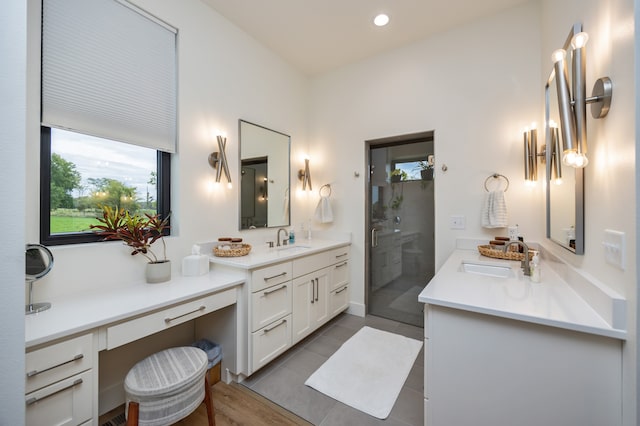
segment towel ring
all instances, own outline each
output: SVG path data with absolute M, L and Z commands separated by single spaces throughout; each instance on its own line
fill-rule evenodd
M 331 196 L 331 192 L 332 192 L 330 184 L 325 184 L 320 187 L 319 192 L 320 197 L 324 197 L 323 196 L 322 192 L 323 188 L 328 188 L 329 192 L 327 196 L 326 194 L 327 197 Z
M 509 179 L 505 176 L 501 174 L 495 173 L 486 178 L 486 179 L 484 183 L 484 187 L 487 192 L 489 192 L 489 190 L 487 187 L 487 182 L 492 178 L 496 179 L 501 178 L 503 178 L 506 182 L 506 186 L 504 190 L 505 193 L 508 189 L 509 185 Z

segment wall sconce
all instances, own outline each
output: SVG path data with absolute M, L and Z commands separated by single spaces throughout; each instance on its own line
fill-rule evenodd
M 524 173 L 526 182 L 532 184 L 537 180 L 537 157 L 542 157 L 542 162 L 546 164 L 547 158 L 547 144 L 542 144 L 539 154 L 537 150 L 537 130 L 534 122 L 531 129 L 525 127 L 524 134 Z M 551 149 L 549 160 L 552 174 L 552 179 L 556 184 L 560 184 L 562 176 L 561 161 L 561 150 L 557 124 L 551 120 L 549 126 L 551 129 L 551 137 L 549 150 Z
M 306 190 L 307 183 L 309 187 L 310 192 L 312 190 L 312 186 L 309 167 L 309 159 L 305 157 L 305 167 L 303 171 L 303 169 L 299 170 L 298 174 L 298 178 L 302 181 L 302 190 Z
M 533 182 L 537 180 L 537 130 L 533 124 L 531 129 L 525 127 L 524 134 L 524 167 L 525 181 Z
M 588 34 L 584 32 L 573 33 L 570 41 L 572 65 L 572 93 L 569 91 L 568 74 L 566 60 L 568 44 L 565 44 L 565 49 L 559 49 L 553 52 L 552 57 L 554 69 L 563 142 L 563 155 L 562 160 L 565 165 L 577 168 L 585 167 L 588 163 L 587 152 L 586 119 L 586 104 L 591 104 L 591 111 L 592 117 L 598 119 L 606 116 L 610 107 L 612 92 L 612 83 L 608 77 L 599 78 L 594 85 L 591 97 L 586 98 L 585 70 L 586 66 L 585 47 L 588 40 Z
M 225 150 L 226 148 L 226 136 L 220 134 L 216 135 L 219 152 L 212 152 L 208 157 L 208 161 L 211 167 L 216 170 L 216 175 L 215 182 L 218 183 L 220 182 L 223 169 L 228 183 L 228 187 L 231 188 L 232 183 L 229 170 L 228 163 Z

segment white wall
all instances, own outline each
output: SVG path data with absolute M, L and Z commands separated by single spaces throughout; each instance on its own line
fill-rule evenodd
M 4 101 L 0 104 L 0 168 L 0 197 L 3 201 L 2 226 L 2 242 L 0 246 L 0 290 L 2 295 L 0 303 L 0 334 L 2 341 L 0 352 L 0 375 L 2 382 L 0 389 L 0 425 L 24 425 L 24 410 L 15 407 L 24 407 L 24 373 L 25 369 L 24 348 L 24 275 L 25 271 L 24 258 L 24 220 L 25 160 L 26 62 L 27 31 L 26 24 L 26 4 L 20 0 L 10 0 L 3 3 L 3 12 L 0 16 L 0 55 L 2 62 L 0 69 L 0 92 Z
M 238 200 L 239 182 L 238 119 L 243 119 L 291 135 L 292 155 L 306 149 L 307 81 L 304 76 L 198 0 L 176 1 L 137 0 L 133 2 L 178 29 L 179 71 L 179 131 L 178 154 L 174 156 L 172 166 L 172 188 L 173 236 L 167 241 L 174 274 L 179 274 L 182 257 L 189 254 L 192 244 L 225 236 L 240 236 L 258 243 L 275 238 L 275 230 L 238 232 L 239 205 Z M 105 244 L 94 244 L 54 247 L 55 266 L 51 273 L 36 285 L 35 296 L 39 301 L 75 292 L 119 286 L 144 279 L 144 259 L 131 258 L 128 250 L 118 242 Z M 30 177 L 27 187 L 27 241 L 38 241 L 39 200 L 39 165 L 37 160 L 39 149 L 39 93 L 33 93 L 29 110 L 27 154 L 30 159 L 26 169 Z M 208 154 L 218 148 L 212 132 L 215 128 L 227 132 L 227 154 L 234 185 L 230 191 L 225 185 L 213 186 L 215 172 L 207 163 Z M 37 32 L 39 13 L 31 15 L 30 31 Z M 29 75 L 31 87 L 39 87 L 39 74 L 35 71 Z M 36 46 L 29 52 L 32 63 L 38 64 L 39 54 Z M 297 201 L 294 197 L 292 209 L 295 218 Z M 39 1 L 30 1 L 37 13 Z
M 541 122 L 542 89 L 540 59 L 539 2 L 531 2 L 497 15 L 483 19 L 392 52 L 374 57 L 315 79 L 312 83 L 312 111 L 310 125 L 311 156 L 317 184 L 332 183 L 335 227 L 353 232 L 351 302 L 356 305 L 364 304 L 365 205 L 364 198 L 367 182 L 365 147 L 366 140 L 430 130 L 435 130 L 436 269 L 442 264 L 454 247 L 456 236 L 469 236 L 490 239 L 495 235 L 506 235 L 506 230 L 486 230 L 481 228 L 480 215 L 486 178 L 494 172 L 507 176 L 511 182 L 507 194 L 510 223 L 517 223 L 526 240 L 539 240 L 544 234 L 544 216 L 531 207 L 539 204 L 542 197 L 542 185 L 532 189 L 524 185 L 522 158 L 523 153 L 522 130 L 533 121 Z M 449 216 L 459 214 L 466 216 L 466 230 L 449 230 Z M 443 163 L 449 167 L 447 173 L 440 170 Z M 361 175 L 354 178 L 354 171 Z
M 634 28 L 634 0 L 543 0 L 542 5 L 542 66 L 546 75 L 551 69 L 551 52 L 563 44 L 572 25 L 576 22 L 582 22 L 584 31 L 589 32 L 589 41 L 586 48 L 587 63 L 586 74 L 588 96 L 597 77 L 608 76 L 613 80 L 613 95 L 611 109 L 607 117 L 599 120 L 592 119 L 589 111 L 587 115 L 588 129 L 588 153 L 590 162 L 585 171 L 585 256 L 575 256 L 550 244 L 546 245 L 568 262 L 578 267 L 581 271 L 624 295 L 628 302 L 628 339 L 624 347 L 623 358 L 624 396 L 623 407 L 624 425 L 637 425 L 638 344 L 637 325 L 638 291 L 637 287 L 636 242 L 637 235 L 636 220 L 636 134 L 635 123 L 637 103 L 637 84 L 634 69 L 637 39 Z M 626 233 L 626 269 L 623 271 L 606 263 L 602 243 L 605 228 Z

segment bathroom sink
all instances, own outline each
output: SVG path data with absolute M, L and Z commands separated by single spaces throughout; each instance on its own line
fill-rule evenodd
M 288 246 L 278 247 L 277 250 L 283 252 L 289 253 L 307 250 L 311 248 L 310 246 L 298 245 L 291 245 L 293 246 Z
M 486 263 L 478 261 L 462 261 L 460 269 L 463 272 L 479 275 L 491 276 L 501 278 L 506 278 L 515 276 L 510 266 L 501 264 L 491 263 Z

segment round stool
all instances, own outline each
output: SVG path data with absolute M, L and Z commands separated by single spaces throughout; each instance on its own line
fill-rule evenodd
M 215 421 L 210 389 L 206 372 L 208 361 L 207 353 L 196 347 L 177 347 L 164 350 L 147 357 L 133 366 L 125 378 L 125 382 L 127 425 L 163 426 L 172 424 L 189 415 L 204 401 L 206 403 L 209 425 L 215 425 Z

